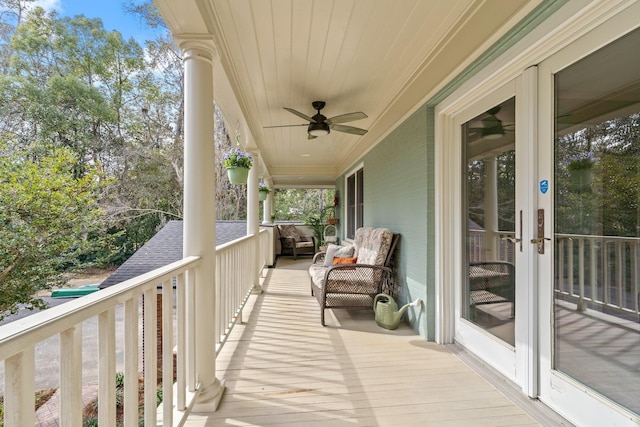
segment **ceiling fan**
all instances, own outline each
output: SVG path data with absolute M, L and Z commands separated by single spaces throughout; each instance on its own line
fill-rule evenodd
M 481 139 L 498 139 L 505 135 L 506 132 L 511 130 L 506 128 L 515 125 L 511 124 L 503 125 L 502 121 L 496 116 L 502 107 L 496 106 L 486 111 L 487 116 L 481 119 L 482 127 L 478 128 L 469 128 L 470 131 L 475 134 L 479 134 Z
M 311 117 L 292 108 L 284 107 L 285 110 L 309 122 L 308 124 L 287 125 L 275 126 L 268 126 L 264 128 L 288 127 L 299 126 L 308 126 L 308 139 L 312 139 L 329 134 L 331 130 L 358 135 L 364 135 L 368 130 L 346 125 L 339 124 L 347 122 L 363 119 L 368 117 L 364 112 L 354 112 L 340 115 L 328 118 L 321 114 L 321 111 L 326 105 L 324 101 L 314 101 L 311 106 L 318 112 Z

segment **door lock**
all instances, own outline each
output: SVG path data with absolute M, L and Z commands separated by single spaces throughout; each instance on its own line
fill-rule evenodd
M 534 244 L 541 244 L 545 242 L 543 241 L 551 241 L 551 239 L 549 238 L 543 237 L 541 238 L 537 238 L 531 239 L 531 243 Z
M 531 240 L 531 244 L 538 244 L 538 254 L 545 254 L 545 241 L 551 241 L 550 238 L 545 237 L 545 226 L 544 209 L 538 209 L 538 218 L 537 225 L 538 237 Z

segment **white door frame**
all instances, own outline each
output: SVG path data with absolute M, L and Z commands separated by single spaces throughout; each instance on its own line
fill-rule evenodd
M 448 129 L 449 142 L 446 146 L 446 161 L 443 165 L 447 173 L 443 178 L 443 185 L 447 186 L 445 201 L 450 208 L 449 215 L 442 219 L 446 222 L 439 228 L 448 242 L 448 271 L 453 301 L 453 318 L 452 327 L 455 341 L 476 354 L 505 376 L 520 386 L 531 396 L 537 396 L 537 335 L 535 316 L 537 309 L 537 299 L 531 279 L 535 276 L 531 270 L 535 260 L 530 242 L 535 219 L 535 194 L 531 189 L 535 185 L 531 181 L 535 168 L 536 145 L 537 89 L 537 76 L 536 67 L 530 67 L 518 77 L 449 115 L 443 117 Z M 515 346 L 511 346 L 463 318 L 461 313 L 462 301 L 461 291 L 464 283 L 462 257 L 465 250 L 463 235 L 466 217 L 462 211 L 462 174 L 463 161 L 461 125 L 486 110 L 512 97 L 516 99 L 516 212 L 523 210 L 522 228 L 517 220 L 516 235 L 523 239 L 523 252 L 518 251 L 519 245 L 515 245 L 516 273 L 516 295 Z

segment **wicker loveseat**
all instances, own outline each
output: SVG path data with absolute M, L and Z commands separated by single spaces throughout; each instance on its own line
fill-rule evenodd
M 309 270 L 311 282 L 311 292 L 317 299 L 321 309 L 321 325 L 325 325 L 325 308 L 362 309 L 372 309 L 374 299 L 377 294 L 391 291 L 392 269 L 392 257 L 400 235 L 394 234 L 389 230 L 384 228 L 361 228 L 356 230 L 353 247 L 340 247 L 336 245 L 329 245 L 326 252 L 320 252 L 315 255 Z M 335 260 L 331 253 L 342 252 Z M 346 259 L 349 264 L 333 264 Z M 347 253 L 351 248 L 353 252 L 352 257 Z

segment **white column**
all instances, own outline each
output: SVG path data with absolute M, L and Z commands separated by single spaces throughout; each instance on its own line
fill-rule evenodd
M 484 159 L 485 178 L 484 187 L 484 210 L 485 218 L 484 223 L 486 243 L 485 244 L 485 255 L 487 260 L 499 260 L 499 255 L 498 251 L 499 245 L 499 237 L 497 233 L 498 229 L 498 205 L 497 182 L 497 162 L 495 157 L 491 157 Z
M 195 369 L 201 391 L 193 411 L 215 411 L 224 391 L 224 383 L 216 379 L 215 354 L 215 281 L 216 235 L 215 224 L 216 212 L 215 203 L 216 183 L 214 170 L 215 158 L 213 94 L 213 48 L 202 43 L 187 42 L 182 45 L 184 64 L 184 185 L 183 256 L 200 256 L 202 260 L 195 276 Z
M 268 185 L 271 190 L 268 194 L 263 206 L 263 224 L 272 224 L 271 216 L 273 209 L 273 199 L 274 189 L 272 183 L 268 183 Z
M 262 293 L 262 288 L 259 282 L 259 264 L 260 252 L 259 229 L 259 193 L 258 189 L 259 161 L 259 150 L 249 151 L 253 158 L 253 166 L 250 170 L 247 185 L 247 235 L 253 235 L 253 255 L 251 258 L 251 276 L 253 291 L 257 293 Z

